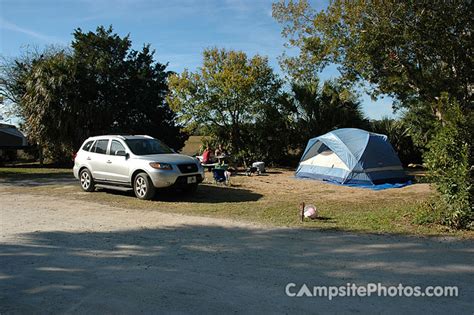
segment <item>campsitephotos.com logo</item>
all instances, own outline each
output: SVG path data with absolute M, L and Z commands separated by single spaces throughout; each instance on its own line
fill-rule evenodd
M 457 286 L 428 286 L 424 287 L 418 286 L 406 286 L 402 284 L 387 286 L 380 283 L 369 283 L 365 285 L 357 285 L 353 283 L 348 283 L 343 286 L 308 286 L 306 283 L 299 286 L 294 283 L 288 283 L 285 288 L 285 292 L 288 297 L 324 297 L 330 300 L 337 297 L 368 297 L 372 296 L 385 297 L 456 297 L 460 294 Z

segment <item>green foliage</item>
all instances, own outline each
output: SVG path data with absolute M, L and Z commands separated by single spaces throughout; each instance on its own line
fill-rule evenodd
M 0 64 L 0 95 L 3 99 L 5 103 L 18 103 L 25 91 L 25 86 L 24 81 L 31 68 L 33 61 L 46 56 L 50 56 L 58 51 L 53 47 L 48 47 L 43 52 L 39 52 L 36 50 L 30 50 L 15 59 L 11 59 L 2 56 Z
M 438 119 L 433 112 L 431 105 L 424 104 L 422 101 L 417 104 L 413 104 L 409 110 L 403 112 L 401 119 L 401 123 L 407 128 L 407 131 L 411 138 L 413 142 L 413 144 L 423 152 L 424 152 L 427 145 L 433 136 L 437 128 Z
M 363 116 L 357 96 L 348 88 L 337 82 L 325 82 L 321 87 L 316 79 L 295 82 L 290 93 L 281 92 L 282 84 L 268 64 L 267 59 L 257 56 L 250 59 L 242 52 L 211 49 L 204 52 L 203 66 L 195 73 L 184 72 L 170 77 L 169 82 L 172 93 L 167 98 L 172 107 L 178 114 L 182 122 L 192 130 L 199 129 L 202 133 L 210 135 L 213 143 L 221 143 L 227 146 L 240 161 L 247 162 L 262 160 L 267 162 L 288 163 L 290 150 L 301 151 L 311 138 L 337 128 L 350 127 L 367 128 L 368 122 Z
M 283 26 L 283 35 L 288 38 L 288 46 L 299 48 L 299 55 L 293 57 L 283 56 L 282 64 L 295 78 L 313 76 L 329 64 L 337 64 L 343 81 L 349 84 L 370 82 L 372 97 L 387 94 L 395 98 L 395 108 L 407 109 L 402 120 L 415 145 L 425 151 L 425 161 L 441 195 L 446 209 L 443 222 L 455 227 L 465 227 L 472 218 L 472 180 L 469 173 L 472 163 L 473 110 L 472 75 L 473 62 L 472 47 L 472 10 L 472 0 L 448 1 L 352 1 L 336 0 L 330 2 L 327 9 L 316 13 L 305 0 L 285 2 L 281 1 L 273 5 L 273 15 Z
M 25 90 L 19 102 L 19 113 L 24 120 L 23 125 L 26 132 L 30 139 L 34 143 L 39 143 L 41 147 L 45 148 L 45 154 L 54 160 L 63 161 L 72 156 L 74 133 L 78 132 L 80 128 L 75 128 L 75 117 L 70 117 L 70 111 L 77 111 L 69 100 L 72 96 L 74 89 L 74 82 L 70 79 L 74 77 L 74 68 L 70 66 L 71 57 L 63 51 L 50 56 L 43 57 L 33 62 L 30 69 L 25 75 L 24 86 Z
M 75 30 L 71 50 L 50 51 L 24 60 L 18 60 L 9 66 L 4 66 L 8 71 L 8 84 L 2 84 L 1 92 L 7 92 L 11 100 L 15 102 L 30 140 L 41 145 L 52 160 L 69 160 L 73 151 L 89 136 L 111 133 L 147 134 L 160 138 L 173 148 L 178 149 L 182 147 L 187 136 L 177 123 L 175 114 L 164 100 L 168 91 L 166 66 L 154 61 L 153 52 L 147 44 L 139 51 L 131 49 L 131 40 L 127 37 L 121 38 L 110 28 L 98 27 L 96 31 L 84 33 L 81 29 Z
M 79 29 L 74 33 L 75 39 L 72 44 L 75 61 L 77 65 L 77 79 L 80 83 L 78 93 L 82 99 L 81 103 L 88 104 L 89 111 L 81 111 L 87 119 L 84 123 L 87 131 L 93 133 L 107 133 L 111 132 L 137 134 L 147 134 L 160 138 L 173 148 L 178 149 L 182 147 L 188 136 L 180 132 L 181 127 L 177 124 L 175 115 L 164 100 L 168 92 L 167 79 L 169 74 L 166 70 L 166 66 L 154 61 L 153 57 L 154 53 L 147 44 L 139 51 L 131 49 L 131 42 L 128 36 L 122 39 L 110 29 L 99 27 L 95 33 L 91 32 L 84 33 Z
M 357 96 L 354 92 L 337 82 L 326 81 L 321 88 L 318 80 L 296 81 L 292 86 L 293 100 L 296 111 L 295 128 L 292 140 L 297 148 L 303 148 L 309 139 L 338 128 L 345 128 L 349 127 L 366 129 L 368 126 L 368 122 L 364 117 Z
M 288 38 L 288 45 L 300 48 L 300 54 L 295 57 L 283 57 L 283 65 L 292 73 L 301 77 L 316 72 L 331 63 L 338 64 L 343 78 L 350 82 L 365 80 L 373 84 L 373 96 L 384 93 L 394 96 L 406 107 L 411 106 L 412 102 L 433 102 L 443 90 L 459 101 L 462 108 L 472 107 L 473 95 L 470 91 L 472 86 L 472 39 L 472 16 L 468 12 L 472 12 L 472 4 L 471 0 L 447 1 L 368 1 L 360 0 L 352 1 L 336 0 L 330 2 L 327 9 L 316 13 L 305 0 L 287 2 L 281 1 L 273 4 L 273 15 L 283 26 L 283 35 Z
M 473 188 L 472 176 L 470 172 L 472 161 L 471 142 L 472 138 L 469 129 L 468 122 L 461 111 L 459 106 L 455 100 L 450 99 L 447 95 L 443 95 L 438 104 L 444 115 L 445 122 L 439 126 L 436 133 L 428 145 L 429 150 L 425 155 L 425 160 L 431 179 L 436 183 L 436 187 L 441 195 L 442 205 L 445 209 L 443 219 L 443 223 L 458 228 L 467 227 L 473 219 Z
M 181 122 L 185 124 L 192 131 L 199 128 L 232 151 L 233 155 L 245 156 L 249 155 L 256 159 L 276 159 L 285 154 L 287 145 L 285 134 L 286 118 L 285 108 L 281 105 L 280 90 L 282 83 L 274 73 L 266 58 L 257 55 L 249 59 L 244 52 L 213 48 L 205 50 L 203 54 L 203 65 L 194 74 L 186 70 L 182 74 L 169 76 L 169 84 L 171 92 L 167 99 L 173 109 L 177 112 Z M 267 133 L 272 133 L 276 142 L 271 144 L 278 147 L 279 152 L 270 152 L 271 146 L 269 142 L 261 142 L 268 139 Z M 274 136 L 281 131 L 281 136 Z M 275 157 L 272 153 L 279 153 Z

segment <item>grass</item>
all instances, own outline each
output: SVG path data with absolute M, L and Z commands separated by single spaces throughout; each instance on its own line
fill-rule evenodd
M 431 196 L 432 190 L 428 184 L 417 184 L 398 189 L 378 191 L 332 185 L 315 181 L 294 179 L 292 170 L 275 170 L 270 174 L 263 176 L 236 176 L 232 178 L 232 187 L 212 184 L 208 182 L 200 186 L 197 193 L 189 197 L 175 191 L 160 191 L 154 201 L 142 201 L 135 198 L 132 193 L 126 193 L 102 190 L 95 193 L 83 193 L 77 185 L 56 185 L 19 188 L 12 186 L 2 188 L 3 191 L 28 191 L 34 194 L 54 193 L 68 198 L 92 201 L 101 204 L 141 211 L 155 211 L 191 215 L 233 219 L 273 226 L 341 230 L 368 233 L 391 233 L 430 236 L 437 235 L 452 236 L 464 238 L 474 238 L 474 231 L 451 231 L 444 226 L 432 225 L 428 226 L 413 224 L 417 205 Z M 69 170 L 39 170 L 32 174 L 30 170 L 16 169 L 12 170 L 0 169 L 0 178 L 6 174 L 16 173 L 11 179 L 40 174 L 47 176 L 72 176 Z M 301 201 L 316 206 L 319 212 L 320 219 L 312 221 L 308 219 L 301 223 L 298 207 Z
M 265 197 L 257 201 L 250 201 L 235 202 L 223 197 L 222 202 L 203 202 L 203 196 L 209 193 L 215 193 L 215 189 L 210 186 L 203 186 L 196 196 L 184 198 L 178 194 L 174 195 L 167 193 L 165 197 L 160 197 L 152 201 L 141 201 L 134 198 L 132 194 L 114 193 L 101 193 L 77 197 L 85 200 L 89 200 L 113 206 L 152 211 L 159 211 L 182 214 L 234 219 L 265 224 L 275 226 L 333 229 L 359 232 L 380 233 L 392 233 L 426 235 L 454 235 L 459 236 L 468 235 L 468 233 L 458 232 L 452 232 L 441 226 L 421 226 L 412 224 L 413 214 L 416 202 L 395 200 L 361 201 L 333 200 L 311 202 L 318 207 L 320 219 L 314 221 L 307 219 L 302 223 L 297 209 L 300 199 L 296 197 L 286 199 Z M 225 194 L 235 194 L 231 187 Z

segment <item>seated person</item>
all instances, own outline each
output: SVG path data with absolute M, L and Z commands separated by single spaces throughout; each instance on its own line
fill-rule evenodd
M 202 154 L 202 164 L 207 164 L 211 163 L 211 151 L 209 145 L 207 145 L 206 148 Z
M 217 157 L 221 156 L 225 154 L 221 144 L 220 143 L 215 151 L 215 156 Z
M 215 156 L 218 160 L 219 164 L 221 162 L 228 157 L 227 153 L 226 152 L 223 148 L 221 144 L 219 144 L 217 149 L 215 151 Z
M 230 179 L 231 173 L 228 169 L 228 165 L 222 163 L 218 163 L 215 167 L 213 171 L 213 176 L 215 181 L 217 182 L 221 182 L 225 181 L 227 184 L 230 183 Z

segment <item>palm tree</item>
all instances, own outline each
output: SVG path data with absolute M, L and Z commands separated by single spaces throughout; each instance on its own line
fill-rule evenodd
M 332 81 L 326 81 L 321 88 L 318 80 L 313 80 L 300 83 L 293 83 L 292 88 L 293 95 L 297 110 L 297 124 L 296 137 L 302 147 L 311 138 L 320 135 L 335 129 L 351 127 L 360 128 L 365 128 L 369 125 L 362 112 L 360 103 L 355 94 L 350 90 Z

